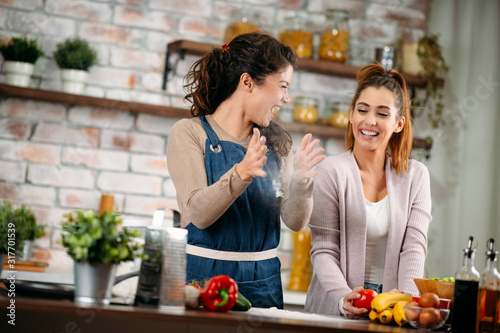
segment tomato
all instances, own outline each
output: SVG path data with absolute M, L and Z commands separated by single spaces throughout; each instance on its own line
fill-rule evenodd
M 355 299 L 353 302 L 354 306 L 360 308 L 364 308 L 370 311 L 372 310 L 371 303 L 374 297 L 378 295 L 377 292 L 371 289 L 365 289 L 358 292 L 361 296 L 359 299 Z

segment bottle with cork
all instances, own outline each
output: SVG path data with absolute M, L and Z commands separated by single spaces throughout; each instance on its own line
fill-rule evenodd
M 99 214 L 100 215 L 105 212 L 110 213 L 113 211 L 114 205 L 114 196 L 110 194 L 102 194 L 101 198 Z
M 497 263 L 498 251 L 494 251 L 494 239 L 490 238 L 487 242 L 486 263 L 485 268 L 480 277 L 478 301 L 477 305 L 476 328 L 476 333 L 495 333 L 500 332 L 500 327 L 499 323 L 500 317 L 500 275 L 497 269 Z

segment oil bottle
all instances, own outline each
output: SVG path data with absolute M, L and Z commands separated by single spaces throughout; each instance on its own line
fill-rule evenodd
M 494 239 L 492 238 L 487 241 L 486 263 L 485 268 L 480 277 L 479 288 L 479 293 L 477 306 L 476 327 L 476 333 L 495 333 L 500 331 L 499 323 L 500 307 L 500 275 L 496 267 L 497 263 L 498 251 L 494 251 Z
M 463 333 L 470 333 L 475 331 L 476 321 L 477 303 L 479 279 L 480 277 L 478 271 L 474 268 L 475 249 L 471 248 L 474 238 L 473 236 L 469 236 L 467 248 L 464 251 L 463 264 L 461 268 L 456 272 L 455 277 L 454 297 L 453 301 L 451 327 L 452 332 Z

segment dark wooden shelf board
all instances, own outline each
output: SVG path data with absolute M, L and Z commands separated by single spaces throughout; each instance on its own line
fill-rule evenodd
M 73 105 L 88 106 L 107 109 L 127 111 L 138 113 L 144 113 L 161 116 L 176 118 L 188 118 L 192 117 L 190 111 L 186 109 L 147 104 L 114 100 L 81 95 L 69 94 L 61 92 L 20 87 L 4 84 L 0 84 L 0 96 L 29 99 Z M 321 137 L 344 138 L 346 129 L 324 125 L 314 124 L 280 122 L 276 122 L 284 129 L 289 132 L 308 133 Z M 415 138 L 413 148 L 420 148 L 431 149 L 431 144 L 427 140 Z
M 361 67 L 322 60 L 306 59 L 299 59 L 298 66 L 299 70 L 320 74 L 335 76 L 354 79 L 358 71 Z M 220 47 L 220 45 L 211 44 L 185 40 L 177 40 L 167 45 L 167 52 L 184 52 L 191 55 L 202 56 L 211 51 L 213 48 Z M 410 86 L 419 87 L 424 87 L 425 83 L 423 80 L 416 76 L 405 73 L 402 73 L 406 81 Z M 440 79 L 436 81 L 438 85 L 443 85 L 444 81 Z

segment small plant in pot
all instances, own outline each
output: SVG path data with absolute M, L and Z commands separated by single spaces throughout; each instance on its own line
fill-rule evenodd
M 62 43 L 57 44 L 54 56 L 56 62 L 61 69 L 61 78 L 63 82 L 62 88 L 63 92 L 75 94 L 81 94 L 84 90 L 89 68 L 97 63 L 98 60 L 96 51 L 92 48 L 87 41 L 79 38 L 74 38 L 72 39 L 67 39 Z
M 24 245 L 21 251 L 17 251 L 17 260 L 30 260 L 31 256 L 33 242 L 44 234 L 45 226 L 37 223 L 36 219 L 31 210 L 23 205 L 19 208 L 15 210 L 14 215 L 16 226 L 21 237 L 24 241 Z
M 12 269 L 15 269 L 15 260 L 22 259 L 17 255 L 23 252 L 23 248 L 26 247 L 26 243 L 31 235 L 33 239 L 35 239 L 43 234 L 43 226 L 37 225 L 34 217 L 28 209 L 23 206 L 18 209 L 14 208 L 10 201 L 5 200 L 0 205 L 0 273 L 5 262 L 11 265 Z
M 119 230 L 122 220 L 118 211 L 104 212 L 100 215 L 92 210 L 85 211 L 77 210 L 66 215 L 62 225 L 63 226 L 62 245 L 67 248 L 67 252 L 74 261 L 75 291 L 75 302 L 97 304 L 109 304 L 117 264 L 124 261 L 129 261 L 142 257 L 142 246 L 136 239 L 141 235 L 138 231 L 126 229 Z
M 29 85 L 31 76 L 34 70 L 34 65 L 40 56 L 45 55 L 38 45 L 36 39 L 29 39 L 25 36 L 21 37 L 13 37 L 7 44 L 0 46 L 0 52 L 4 59 L 4 68 L 7 78 L 6 83 L 12 85 L 24 87 L 28 87 Z

